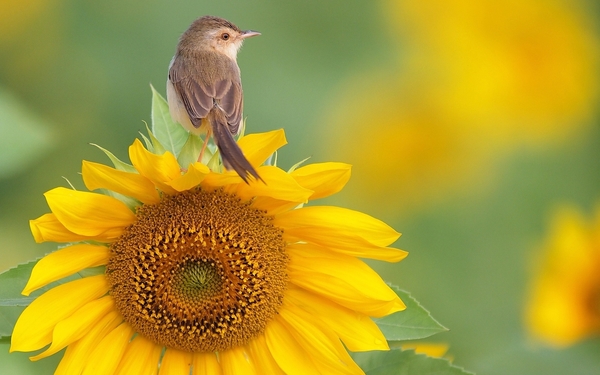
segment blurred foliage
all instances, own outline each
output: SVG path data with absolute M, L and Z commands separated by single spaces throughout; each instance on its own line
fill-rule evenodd
M 22 104 L 8 92 L 5 91 L 0 88 L 0 133 L 3 135 L 0 138 L 0 150 L 2 150 L 2 158 L 0 158 L 0 179 L 8 178 L 22 170 L 26 169 L 31 163 L 48 151 L 49 146 L 52 142 L 52 137 L 50 127 L 41 120 L 33 115 L 30 110 Z
M 117 157 L 126 160 L 127 147 L 150 118 L 150 82 L 163 95 L 167 68 L 179 36 L 198 15 L 213 14 L 230 19 L 240 27 L 262 31 L 262 36 L 248 41 L 238 57 L 244 85 L 247 133 L 284 127 L 290 144 L 278 153 L 278 164 L 285 168 L 311 155 L 311 162 L 334 160 L 355 165 L 348 188 L 327 202 L 357 209 L 379 217 L 404 233 L 397 245 L 411 253 L 399 266 L 371 262 L 385 279 L 412 293 L 450 332 L 434 336 L 448 344 L 455 364 L 481 374 L 596 374 L 600 341 L 594 337 L 563 350 L 531 346 L 522 322 L 531 265 L 546 235 L 548 217 L 557 205 L 568 202 L 591 212 L 600 194 L 600 130 L 598 126 L 598 7 L 595 2 L 557 0 L 497 1 L 455 0 L 305 1 L 301 2 L 167 1 L 5 0 L 0 5 L 0 85 L 8 94 L 0 102 L 2 136 L 32 130 L 42 142 L 27 158 L 9 159 L 11 147 L 1 148 L 2 159 L 24 163 L 0 181 L 1 271 L 56 248 L 51 244 L 35 245 L 27 223 L 47 210 L 42 193 L 69 180 L 79 189 L 83 186 L 78 175 L 82 159 L 105 162 L 105 156 L 89 142 L 115 151 Z M 0 343 L 0 373 L 50 374 L 57 358 L 30 363 L 25 354 L 7 355 L 7 343 Z M 26 110 L 26 119 L 12 125 L 3 119 Z

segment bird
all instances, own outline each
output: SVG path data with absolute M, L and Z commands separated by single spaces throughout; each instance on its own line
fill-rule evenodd
M 191 133 L 197 135 L 206 134 L 198 161 L 202 159 L 208 140 L 212 135 L 220 153 L 224 165 L 228 170 L 233 170 L 247 183 L 252 179 L 264 181 L 244 155 L 233 137 L 240 133 L 243 107 L 243 95 L 240 70 L 237 61 L 237 54 L 246 38 L 261 35 L 258 31 L 248 30 L 242 31 L 234 24 L 222 18 L 211 16 L 204 16 L 195 20 L 179 39 L 175 54 L 170 62 L 167 83 L 167 100 L 171 117 Z

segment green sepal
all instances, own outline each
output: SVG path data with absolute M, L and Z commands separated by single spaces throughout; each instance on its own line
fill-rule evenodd
M 303 164 L 311 158 L 310 156 L 298 162 L 291 167 L 288 171 L 288 173 L 292 173 L 294 171 Z
M 165 147 L 161 144 L 159 140 L 155 137 L 153 133 L 150 129 L 146 123 L 146 127 L 151 144 L 153 148 L 151 152 L 152 152 L 158 155 L 163 155 L 166 151 Z M 142 135 L 145 139 L 147 138 Z
M 151 111 L 152 127 L 152 132 L 165 149 L 177 157 L 188 138 L 188 132 L 179 124 L 171 118 L 167 101 L 156 91 L 151 84 L 152 96 L 152 107 Z
M 449 360 L 444 358 L 433 358 L 421 354 L 417 354 L 412 350 L 391 349 L 390 351 L 376 351 L 355 353 L 351 353 L 352 357 L 365 373 L 367 375 L 395 375 L 399 374 L 406 375 L 420 375 L 424 374 L 447 375 L 472 375 L 474 374 L 451 364 Z
M 396 341 L 413 340 L 425 338 L 441 332 L 449 330 L 435 320 L 427 310 L 422 306 L 407 292 L 402 290 L 395 286 L 390 285 L 391 289 L 397 294 L 406 305 L 406 309 L 392 314 L 382 318 L 375 318 L 373 319 L 380 329 L 388 341 Z
M 195 163 L 198 159 L 203 143 L 203 139 L 199 136 L 189 133 L 186 143 L 183 146 L 177 159 L 179 164 L 183 168 L 187 168 L 190 164 Z
M 144 135 L 143 133 L 139 132 L 138 132 L 144 142 L 145 146 L 146 149 L 150 152 L 156 154 L 155 150 L 154 152 L 154 147 L 152 143 L 149 138 Z
M 119 193 L 106 189 L 98 189 L 97 191 L 100 193 L 117 199 L 124 203 L 131 211 L 135 213 L 137 208 L 138 207 L 142 205 L 139 201 L 131 197 L 123 195 Z
M 134 173 L 138 173 L 136 169 L 131 165 L 124 162 L 119 159 L 113 154 L 109 151 L 98 145 L 93 143 L 89 144 L 96 147 L 99 149 L 104 152 L 114 165 L 115 169 L 127 172 Z

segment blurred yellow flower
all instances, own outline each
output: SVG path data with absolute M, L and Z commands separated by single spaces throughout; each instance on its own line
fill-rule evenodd
M 426 355 L 430 357 L 441 358 L 445 357 L 447 352 L 449 348 L 448 344 L 440 343 L 435 343 L 418 342 L 414 343 L 407 343 L 401 345 L 402 350 L 414 350 L 418 354 L 422 354 Z
M 328 157 L 347 160 L 356 165 L 360 174 L 349 187 L 350 194 L 389 210 L 402 211 L 407 208 L 434 204 L 459 191 L 473 192 L 493 181 L 495 161 L 507 152 L 523 146 L 534 147 L 560 142 L 582 131 L 593 117 L 598 96 L 599 39 L 593 28 L 593 23 L 581 4 L 557 0 L 497 1 L 453 0 L 399 0 L 382 2 L 390 30 L 388 47 L 400 57 L 389 66 L 381 66 L 351 78 L 340 87 L 339 94 L 327 108 L 327 132 L 322 142 Z M 347 147 L 330 147 L 331 144 L 343 144 Z
M 480 128 L 493 139 L 489 140 L 492 145 L 528 143 L 533 145 L 550 141 L 559 141 L 586 124 L 592 117 L 598 96 L 599 38 L 589 11 L 582 2 L 558 0 L 511 0 L 491 1 L 459 0 L 441 1 L 398 0 L 385 2 L 390 23 L 408 45 L 409 71 L 422 73 L 444 98 L 443 105 L 463 116 L 465 125 Z
M 0 42 L 10 40 L 23 33 L 28 26 L 44 15 L 44 14 L 55 0 L 2 0 L 0 3 L 0 13 L 2 16 L 2 22 L 0 22 Z
M 105 266 L 106 272 L 62 284 L 37 297 L 19 317 L 12 334 L 11 351 L 46 350 L 30 358 L 35 361 L 66 349 L 56 374 L 240 374 L 329 373 L 364 374 L 346 351 L 389 350 L 385 337 L 370 317 L 384 316 L 406 308 L 396 293 L 359 257 L 399 262 L 407 252 L 388 247 L 400 235 L 386 224 L 361 212 L 330 206 L 301 206 L 309 201 L 338 192 L 350 178 L 349 164 L 321 163 L 299 167 L 290 173 L 262 163 L 286 142 L 283 130 L 241 137 L 238 144 L 265 182 L 245 182 L 233 171 L 212 171 L 205 165 L 195 161 L 184 170 L 172 152 L 155 154 L 136 140 L 128 149 L 133 166 L 118 162 L 118 169 L 84 160 L 82 171 L 84 183 L 89 190 L 107 189 L 110 195 L 60 188 L 52 189 L 45 194 L 51 212 L 30 222 L 35 240 L 71 243 L 37 262 L 23 294 L 90 267 Z
M 464 127 L 452 113 L 447 113 L 425 93 L 403 88 L 402 83 L 374 74 L 362 80 L 354 82 L 345 89 L 330 113 L 329 128 L 324 143 L 331 158 L 345 160 L 354 165 L 354 178 L 345 191 L 346 196 L 362 208 L 377 206 L 381 211 L 403 212 L 411 208 L 435 205 L 451 191 L 461 191 L 476 184 L 487 184 L 491 176 L 484 167 L 490 154 Z M 343 144 L 345 147 L 326 147 L 331 144 Z
M 529 296 L 527 300 L 525 320 L 527 328 L 534 339 L 550 345 L 560 347 L 570 345 L 590 335 L 600 333 L 600 207 L 596 212 L 596 217 L 590 223 L 574 208 L 564 208 L 556 213 L 550 229 L 544 252 L 536 264 L 531 283 Z

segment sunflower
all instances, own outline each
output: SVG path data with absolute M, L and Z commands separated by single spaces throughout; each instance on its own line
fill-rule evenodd
M 588 337 L 600 335 L 600 205 L 596 210 L 594 219 L 589 219 L 576 207 L 566 206 L 561 208 L 553 215 L 551 227 L 541 253 L 536 260 L 530 283 L 525 313 L 525 322 L 531 338 L 540 343 L 557 348 L 563 348 L 577 343 Z
M 384 223 L 363 213 L 337 207 L 304 205 L 312 200 L 328 196 L 341 190 L 350 176 L 350 165 L 339 163 L 319 163 L 298 167 L 288 172 L 264 162 L 286 142 L 283 130 L 244 136 L 237 142 L 265 182 L 244 182 L 237 174 L 195 162 L 183 168 L 174 155 L 136 140 L 129 148 L 130 166 L 107 152 L 116 167 L 83 161 L 82 176 L 88 192 L 58 187 L 44 193 L 51 212 L 29 222 L 35 240 L 68 243 L 62 248 L 44 257 L 36 265 L 22 294 L 26 295 L 50 283 L 71 276 L 33 301 L 19 317 L 12 336 L 11 351 L 44 351 L 30 358 L 35 361 L 67 348 L 55 374 L 272 374 L 363 373 L 346 351 L 388 350 L 386 339 L 371 318 L 384 316 L 404 309 L 404 303 L 360 257 L 395 262 L 405 258 L 406 252 L 388 247 L 400 235 Z

